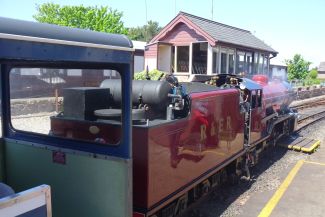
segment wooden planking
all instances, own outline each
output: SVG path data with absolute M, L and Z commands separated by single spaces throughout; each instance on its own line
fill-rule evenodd
M 186 45 L 190 45 L 188 44 L 192 42 L 203 41 L 207 41 L 207 39 L 202 36 L 198 34 L 192 29 L 190 29 L 187 25 L 183 23 L 178 23 L 180 24 L 176 25 L 174 29 L 168 33 L 167 33 L 165 37 L 160 40 L 161 41 L 165 42 L 170 43 L 177 46 Z
M 155 44 L 153 44 L 146 46 L 145 54 L 145 58 L 152 57 L 157 57 L 158 45 L 156 42 Z

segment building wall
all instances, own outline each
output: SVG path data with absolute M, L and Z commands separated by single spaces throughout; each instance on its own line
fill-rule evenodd
M 177 46 L 188 45 L 192 42 L 202 41 L 206 41 L 206 39 L 200 35 L 197 34 L 194 30 L 190 29 L 187 25 L 183 23 L 179 23 L 173 30 L 168 33 L 167 33 L 165 37 L 161 39 L 161 41 L 170 43 Z
M 136 55 L 134 57 L 134 73 L 143 71 L 144 69 L 144 56 L 140 56 Z
M 153 44 L 146 46 L 145 53 L 145 60 L 144 64 L 145 70 L 148 66 L 149 71 L 154 70 L 152 69 L 157 69 L 157 61 L 158 43 L 154 43 L 156 44 Z
M 158 63 L 158 70 L 168 72 L 172 71 L 171 70 L 171 46 L 167 45 L 159 45 Z
M 208 40 L 184 23 L 180 22 L 171 29 L 165 29 L 165 36 L 161 35 L 159 39 L 152 44 L 146 47 L 145 56 L 145 67 L 148 66 L 149 70 L 156 69 L 164 71 L 170 71 L 171 59 L 172 51 L 174 51 L 174 60 L 175 64 L 173 67 L 176 75 L 188 76 L 193 72 L 192 68 L 193 66 L 192 62 L 193 46 L 190 44 L 197 42 L 207 42 Z M 212 69 L 214 62 L 217 69 L 217 73 L 221 73 L 221 65 L 222 55 L 225 49 L 227 50 L 227 61 L 222 63 L 226 64 L 227 72 L 231 69 L 231 73 L 238 73 L 243 71 L 247 75 L 251 76 L 254 74 L 266 74 L 273 72 L 269 67 L 269 60 L 264 60 L 264 55 L 266 59 L 269 57 L 269 53 L 248 48 L 232 44 L 223 44 L 218 42 L 218 46 L 214 47 L 208 46 L 207 63 L 206 74 L 210 75 L 214 73 Z M 189 46 L 189 56 L 188 71 L 177 71 L 178 57 L 178 46 Z M 237 50 L 245 54 L 244 60 L 239 61 Z M 250 68 L 241 69 L 239 66 L 240 62 L 245 68 L 248 63 Z M 170 46 L 171 50 L 167 50 L 166 46 Z M 250 56 L 249 61 L 245 56 Z M 169 52 L 169 57 L 167 57 L 167 52 Z M 229 59 L 233 59 L 232 64 Z M 174 46 L 176 46 L 175 50 L 173 50 Z M 261 55 L 262 60 L 259 59 Z M 231 52 L 228 50 L 231 49 Z
M 325 71 L 318 71 L 318 75 L 317 78 L 319 79 L 323 79 L 324 81 L 325 77 Z
M 156 42 L 155 44 L 147 45 L 145 49 L 145 58 L 150 58 L 157 57 L 158 44 Z

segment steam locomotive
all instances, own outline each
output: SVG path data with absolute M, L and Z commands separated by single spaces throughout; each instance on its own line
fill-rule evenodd
M 171 75 L 165 76 L 159 81 L 132 81 L 132 67 L 134 51 L 130 40 L 124 36 L 23 21 L 5 18 L 0 18 L 0 31 L 1 119 L 2 133 L 0 156 L 1 174 L 0 179 L 19 192 L 43 183 L 50 185 L 53 193 L 53 215 L 58 216 L 123 216 L 174 217 L 181 213 L 190 204 L 206 194 L 209 190 L 227 180 L 232 180 L 239 176 L 250 178 L 249 168 L 257 163 L 260 153 L 268 146 L 274 144 L 278 138 L 293 131 L 296 125 L 296 115 L 288 106 L 295 96 L 288 83 L 280 81 L 269 81 L 265 75 L 257 75 L 250 79 L 234 75 L 225 74 L 197 77 L 197 82 L 181 83 Z M 49 82 L 40 73 L 47 70 L 66 82 L 62 77 L 75 81 L 81 72 L 87 76 L 97 70 L 103 77 L 105 70 L 117 70 L 120 74 L 120 79 L 106 79 L 96 86 L 66 88 L 63 93 L 63 108 L 61 113 L 50 117 L 50 133 L 44 133 L 22 128 L 14 122 L 12 100 L 14 78 L 19 71 L 38 72 L 27 76 L 39 82 Z M 26 90 L 31 88 L 29 81 Z M 67 77 L 68 72 L 73 74 Z
M 296 125 L 296 115 L 288 108 L 295 96 L 290 86 L 282 81 L 269 81 L 265 75 L 255 75 L 252 80 L 234 75 L 221 74 L 217 76 L 206 77 L 200 81 L 179 83 L 173 75 L 166 75 L 162 81 L 140 80 L 134 80 L 132 93 L 133 167 L 133 192 L 134 216 L 151 216 L 160 217 L 175 216 L 182 212 L 186 207 L 206 193 L 213 187 L 220 184 L 229 177 L 233 179 L 240 176 L 250 177 L 249 167 L 257 163 L 260 152 L 270 144 L 274 144 L 278 138 L 293 131 Z M 121 119 L 121 80 L 107 79 L 102 82 L 99 88 L 67 88 L 64 93 L 64 111 L 56 116 L 51 117 L 51 134 L 55 136 L 86 140 L 91 140 L 105 143 L 116 144 L 121 133 L 118 126 Z

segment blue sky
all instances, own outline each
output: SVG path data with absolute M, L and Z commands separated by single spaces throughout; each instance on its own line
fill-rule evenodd
M 162 0 L 90 0 L 53 0 L 49 2 L 57 3 L 63 5 L 99 5 L 108 6 L 123 12 L 123 19 L 125 26 L 130 27 L 141 26 L 145 24 L 147 20 L 158 21 L 161 26 L 165 25 L 180 11 L 184 11 L 199 16 L 210 19 L 212 18 L 211 10 L 213 2 L 213 20 L 248 30 L 279 52 L 279 55 L 272 61 L 275 63 L 282 63 L 284 59 L 292 58 L 294 54 L 298 53 L 303 55 L 306 60 L 313 62 L 313 66 L 318 66 L 320 61 L 325 61 L 325 27 L 324 23 L 325 7 L 325 0 L 275 0 L 271 1 L 253 0 L 241 1 L 243 0 Z M 0 16 L 28 20 L 33 20 L 32 15 L 36 13 L 36 5 L 44 3 L 49 1 L 45 0 L 0 0 Z

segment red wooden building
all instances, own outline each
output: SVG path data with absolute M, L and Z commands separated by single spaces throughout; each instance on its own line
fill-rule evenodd
M 267 74 L 269 71 L 269 65 L 270 59 L 276 56 L 278 52 L 248 31 L 182 12 L 181 12 L 169 23 L 150 41 L 145 50 L 145 65 L 149 67 L 149 70 L 156 69 L 163 71 L 172 72 L 182 80 L 191 80 L 195 74 L 210 75 L 222 73 L 230 73 L 232 74 L 245 73 L 248 77 L 254 74 Z

